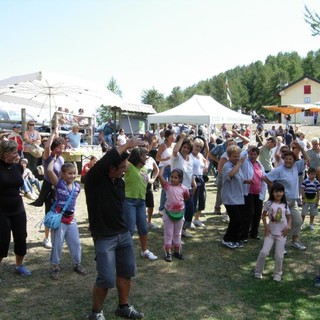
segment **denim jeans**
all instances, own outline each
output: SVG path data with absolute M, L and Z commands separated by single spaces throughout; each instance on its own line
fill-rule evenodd
M 146 219 L 146 205 L 145 200 L 141 199 L 138 199 L 126 198 L 124 202 L 124 209 L 125 219 L 127 223 L 128 228 L 131 234 L 132 235 L 133 235 L 135 230 L 135 226 L 137 226 L 139 236 L 140 235 L 145 235 L 148 233 L 148 229 Z
M 164 206 L 166 201 L 166 193 L 164 189 L 162 187 L 161 194 L 159 210 L 161 211 L 164 210 Z M 171 173 L 171 168 L 170 166 L 166 166 L 163 173 L 163 176 L 167 182 L 168 180 L 169 182 Z

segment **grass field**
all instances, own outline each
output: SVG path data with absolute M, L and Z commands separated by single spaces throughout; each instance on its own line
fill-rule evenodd
M 168 263 L 163 260 L 163 228 L 149 232 L 149 248 L 160 258 L 156 261 L 151 262 L 140 257 L 137 237 L 134 238 L 137 261 L 137 277 L 133 279 L 130 302 L 136 309 L 145 313 L 145 318 L 154 320 L 169 319 L 183 319 L 198 320 L 202 319 L 235 320 L 309 320 L 320 319 L 320 289 L 313 286 L 314 275 L 320 267 L 319 256 L 320 223 L 317 216 L 315 220 L 316 229 L 312 231 L 306 229 L 301 232 L 301 240 L 308 248 L 304 251 L 296 251 L 288 246 L 283 268 L 283 279 L 279 284 L 271 279 L 274 262 L 272 255 L 268 258 L 263 280 L 254 279 L 253 274 L 256 259 L 262 246 L 263 240 L 252 240 L 242 249 L 231 250 L 221 246 L 221 241 L 227 226 L 219 216 L 212 214 L 216 194 L 212 176 L 207 186 L 208 191 L 207 206 L 203 219 L 208 228 L 192 231 L 194 238 L 185 240 L 183 248 L 185 260 Z M 83 254 L 83 264 L 89 275 L 82 277 L 73 272 L 69 253 L 65 246 L 62 258 L 60 279 L 56 281 L 50 280 L 50 251 L 42 247 L 43 227 L 40 231 L 37 224 L 44 215 L 44 208 L 36 208 L 28 205 L 29 200 L 25 200 L 28 217 L 28 253 L 24 262 L 33 273 L 31 277 L 25 278 L 13 274 L 14 262 L 13 249 L 11 245 L 9 257 L 0 264 L 0 320 L 29 320 L 33 319 L 46 320 L 62 319 L 69 320 L 86 319 L 91 307 L 91 291 L 96 275 L 93 245 L 88 228 L 84 191 L 78 200 L 76 213 L 80 231 Z M 117 305 L 117 293 L 114 288 L 109 294 L 104 309 L 106 319 L 115 319 L 114 312 Z M 154 220 L 160 227 L 162 218 L 156 213 Z M 155 192 L 156 208 L 159 200 L 160 192 Z M 307 137 L 320 136 L 316 130 Z M 263 236 L 262 226 L 259 234 Z
M 263 280 L 257 280 L 253 278 L 254 265 L 263 240 L 251 240 L 247 246 L 241 249 L 232 250 L 222 247 L 220 243 L 226 227 L 220 216 L 212 215 L 214 200 L 214 185 L 211 178 L 208 184 L 208 205 L 204 218 L 207 228 L 193 231 L 193 239 L 184 239 L 185 243 L 183 247 L 185 260 L 168 263 L 163 260 L 163 228 L 149 232 L 150 249 L 159 256 L 159 260 L 150 262 L 140 257 L 138 241 L 134 237 L 137 259 L 137 277 L 132 281 L 131 302 L 137 309 L 144 312 L 146 319 L 212 319 L 239 320 L 290 319 L 294 320 L 319 319 L 320 307 L 320 289 L 314 287 L 313 282 L 319 258 L 319 235 L 320 225 L 316 218 L 316 231 L 302 230 L 301 240 L 307 245 L 307 250 L 303 252 L 288 248 L 288 253 L 285 259 L 283 280 L 279 283 L 272 281 L 273 258 L 269 257 Z M 44 209 L 31 207 L 26 203 L 28 214 L 28 234 L 29 251 L 24 263 L 33 271 L 32 277 L 24 278 L 13 274 L 14 258 L 11 248 L 10 256 L 0 265 L 0 316 L 0 320 L 63 319 L 85 319 L 91 307 L 91 290 L 96 275 L 92 240 L 88 231 L 84 194 L 81 193 L 78 204 L 78 217 L 83 253 L 83 266 L 88 270 L 88 276 L 82 277 L 73 272 L 67 247 L 64 251 L 61 266 L 61 277 L 57 282 L 50 279 L 49 250 L 42 248 L 41 243 L 44 231 L 35 226 L 42 216 Z M 114 319 L 114 310 L 117 304 L 117 290 L 111 290 L 105 304 L 104 311 L 107 319 Z M 161 225 L 161 217 L 156 214 L 154 221 Z M 158 203 L 159 192 L 155 194 Z

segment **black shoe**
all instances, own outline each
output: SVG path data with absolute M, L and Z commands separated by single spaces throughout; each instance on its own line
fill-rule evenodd
M 165 261 L 170 262 L 172 262 L 172 254 L 170 253 L 166 253 L 165 260 Z
M 173 253 L 173 257 L 178 258 L 176 259 L 184 260 L 184 258 L 182 254 L 183 253 L 175 252 Z
M 121 317 L 129 319 L 142 319 L 144 316 L 144 314 L 139 312 L 135 310 L 133 306 L 126 306 L 122 308 L 118 307 L 115 311 L 115 315 Z
M 73 269 L 73 271 L 74 271 L 80 275 L 84 275 L 83 276 L 87 274 L 86 270 L 79 264 L 77 265 L 75 265 Z
M 38 207 L 40 207 L 44 204 L 40 202 L 42 201 L 39 201 L 38 199 L 28 204 L 30 205 Z

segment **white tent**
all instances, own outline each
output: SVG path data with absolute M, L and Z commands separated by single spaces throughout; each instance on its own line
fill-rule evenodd
M 251 124 L 252 122 L 251 116 L 245 115 L 232 110 L 224 106 L 209 96 L 194 95 L 189 100 L 169 110 L 153 115 L 148 115 L 148 124 L 165 123 L 180 123 L 200 125 L 201 124 L 209 124 L 236 123 Z

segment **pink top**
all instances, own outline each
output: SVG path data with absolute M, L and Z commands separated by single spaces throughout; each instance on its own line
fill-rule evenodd
M 173 212 L 183 211 L 184 209 L 184 198 L 189 195 L 189 193 L 188 188 L 181 184 L 174 186 L 167 182 L 164 186 L 163 186 L 166 192 L 166 198 L 165 209 L 169 211 L 175 211 Z
M 258 194 L 259 196 L 261 189 L 262 180 L 263 173 L 258 162 L 257 162 L 252 163 L 252 164 L 254 172 L 253 177 L 253 183 L 251 184 L 250 185 L 249 193 L 252 194 Z

